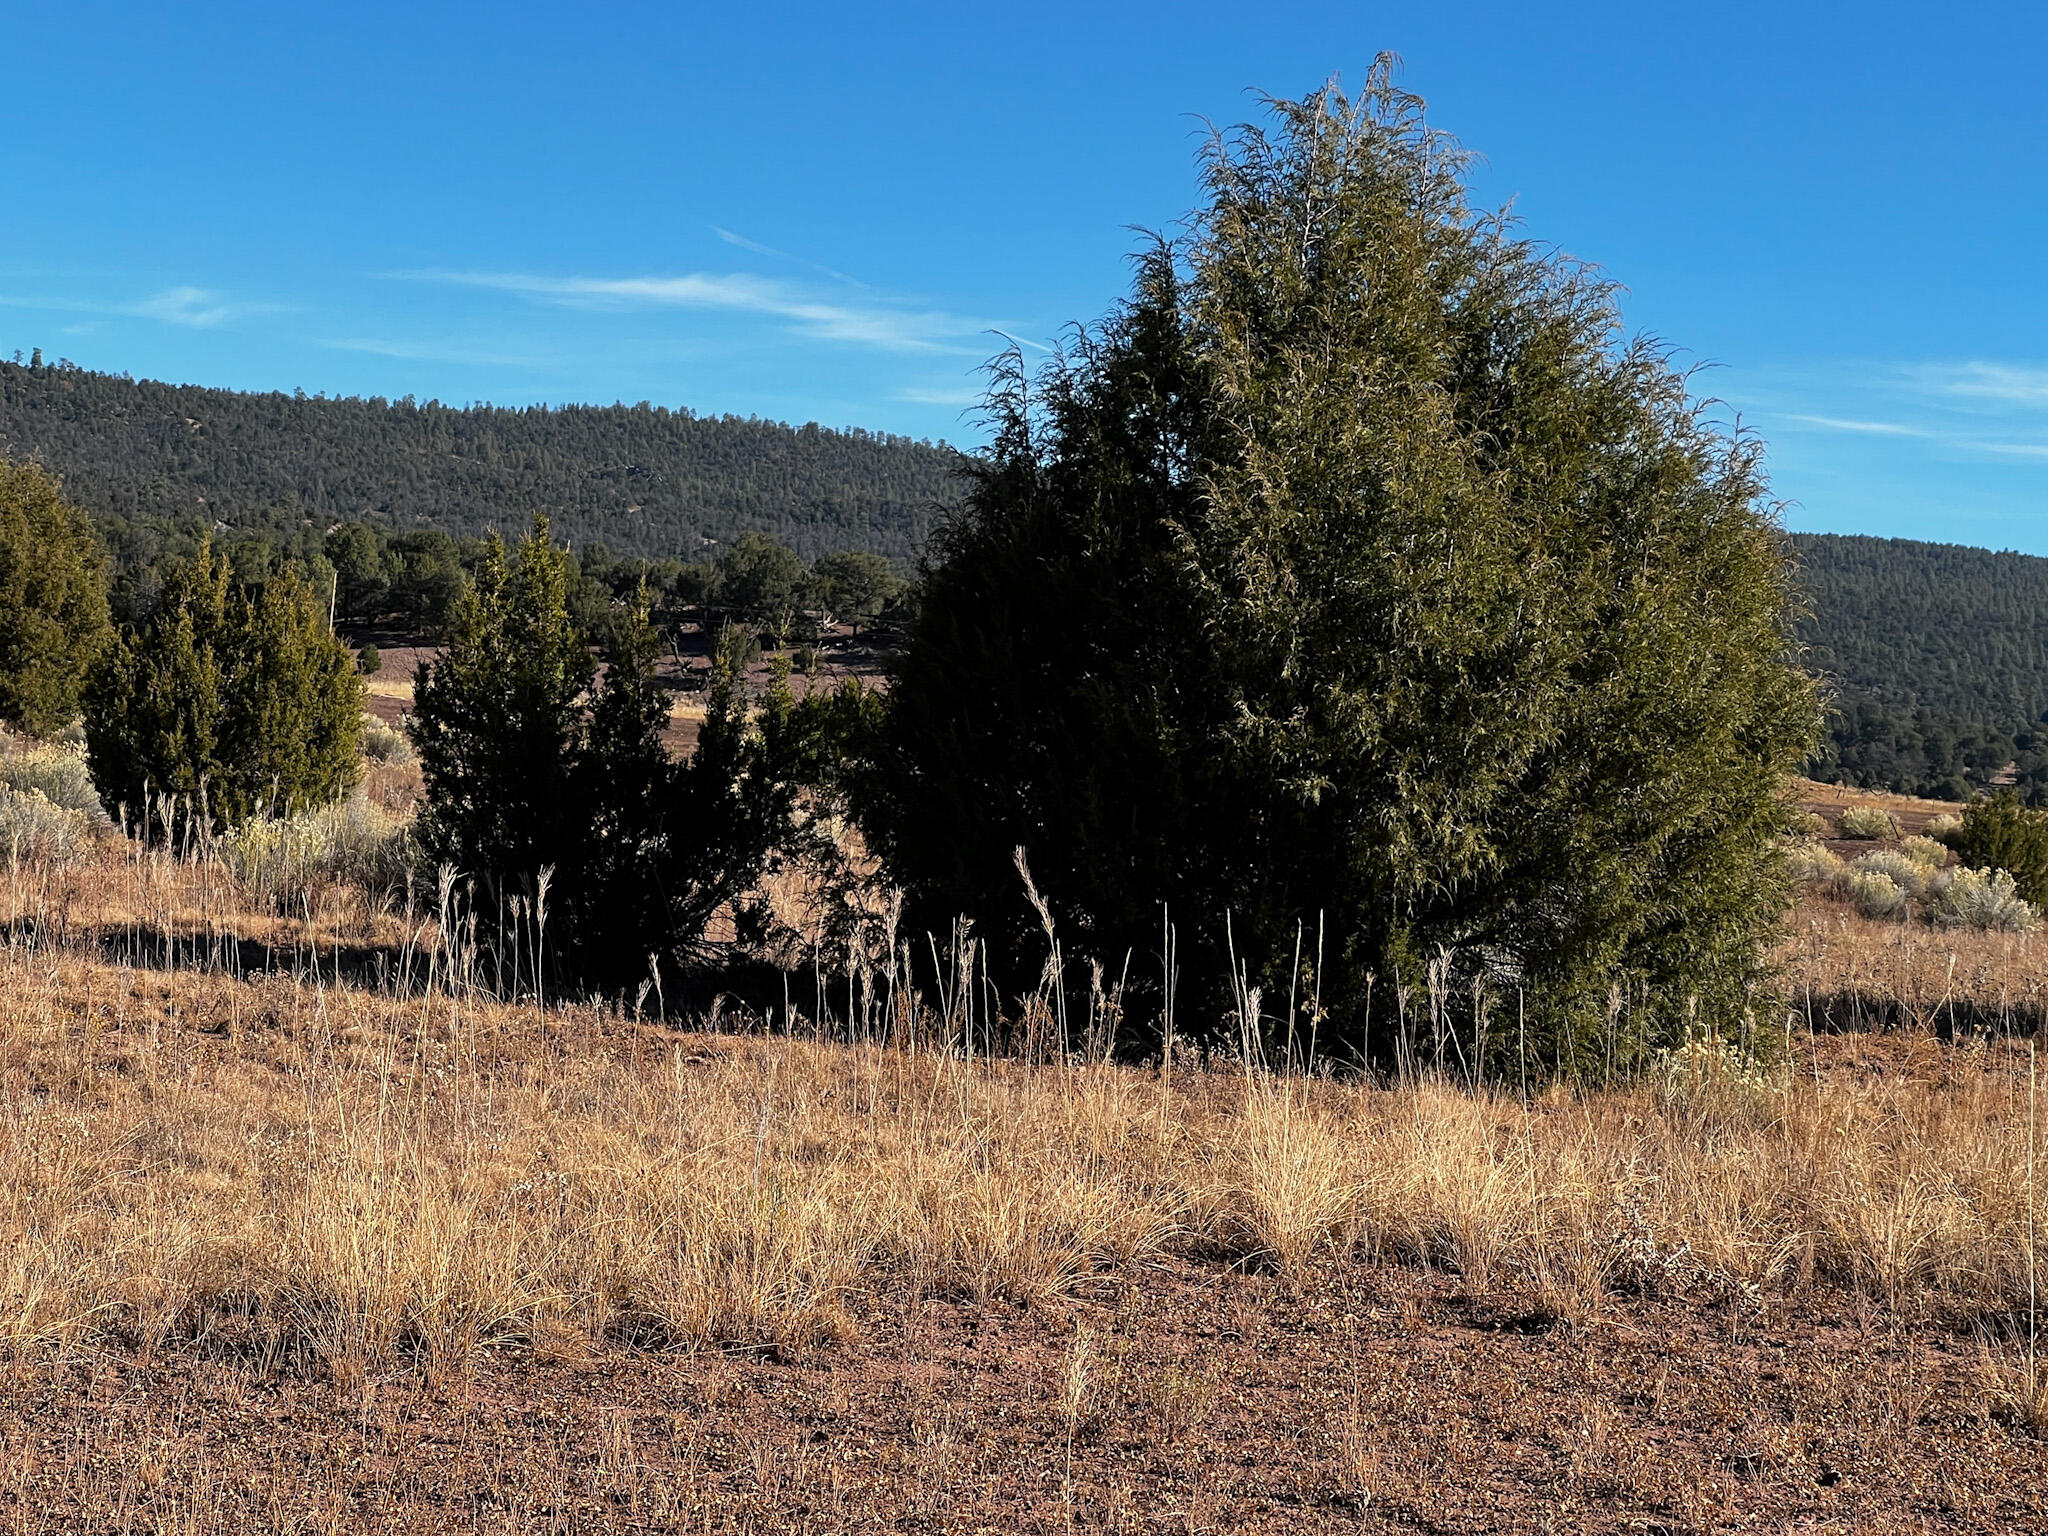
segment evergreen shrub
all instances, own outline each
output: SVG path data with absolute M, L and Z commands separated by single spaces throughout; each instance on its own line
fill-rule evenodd
M 297 570 L 287 566 L 253 591 L 234 585 L 226 561 L 203 544 L 195 559 L 174 571 L 153 611 L 123 632 L 103 661 L 86 696 L 85 722 L 90 771 L 103 803 L 124 806 L 133 824 L 159 817 L 166 803 L 214 828 L 232 827 L 258 814 L 289 816 L 339 798 L 357 780 L 363 688 L 351 651 L 330 632 L 325 610 Z
M 2009 790 L 1970 802 L 1948 843 L 1964 866 L 2004 870 L 2012 876 L 2018 896 L 2038 908 L 2048 899 L 2048 810 L 2029 809 Z
M 860 797 L 868 835 L 907 890 L 910 930 L 945 935 L 963 915 L 1000 991 L 1031 987 L 1047 960 L 1046 924 L 1017 877 L 1021 846 L 1064 950 L 1132 977 L 1133 1014 L 1159 1019 L 1167 937 L 1178 936 L 1177 1028 L 1198 1035 L 1251 1011 L 1272 1049 L 1314 1033 L 1320 1047 L 1379 1059 L 1502 1057 L 1522 1044 L 1561 1072 L 1640 1061 L 1694 1029 L 1734 1038 L 1765 1010 L 1787 884 L 1782 789 L 1819 730 L 1815 686 L 1792 662 L 1787 558 L 1754 440 L 1716 430 L 1659 343 L 1625 337 L 1613 284 L 1467 201 L 1465 151 L 1426 123 L 1383 59 L 1357 99 L 1328 87 L 1208 146 L 1205 200 L 1183 241 L 1146 252 L 1129 299 L 1034 378 L 1014 353 L 998 364 L 988 405 L 993 441 L 963 512 L 935 535 Z
M 56 481 L 35 464 L 14 464 L 0 458 L 0 721 L 46 736 L 75 720 L 90 669 L 111 639 L 103 555 L 85 512 L 65 501 Z

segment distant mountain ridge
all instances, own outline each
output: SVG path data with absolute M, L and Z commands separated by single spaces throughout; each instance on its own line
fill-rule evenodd
M 456 408 L 435 402 L 234 391 L 145 381 L 77 368 L 0 362 L 0 456 L 37 459 L 62 477 L 71 498 L 94 513 L 128 520 L 205 518 L 233 525 L 274 525 L 293 511 L 320 524 L 360 517 L 396 528 L 431 526 L 460 536 L 522 527 L 536 511 L 549 514 L 559 536 L 579 545 L 598 540 L 621 555 L 693 558 L 704 544 L 758 529 L 810 557 L 845 549 L 874 549 L 907 566 L 960 489 L 955 450 L 912 438 L 637 405 Z

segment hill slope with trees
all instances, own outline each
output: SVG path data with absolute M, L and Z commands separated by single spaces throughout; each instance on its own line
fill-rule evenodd
M 764 532 L 808 558 L 848 549 L 873 550 L 907 566 L 945 505 L 959 498 L 953 449 L 910 438 L 637 405 L 457 408 L 436 402 L 251 393 L 152 382 L 40 361 L 0 362 L 0 457 L 38 460 L 61 478 L 67 496 L 99 517 L 133 524 L 200 519 L 241 528 L 364 520 L 398 530 L 428 526 L 458 536 L 519 529 L 541 514 L 573 545 L 601 542 L 617 555 L 693 559 L 707 540 L 723 543 L 746 531 Z
M 2048 793 L 2048 558 L 1953 545 L 1862 536 L 1793 534 L 1812 614 L 1800 624 L 1809 664 L 1834 686 L 1837 712 L 1815 769 L 1817 778 L 1956 799 L 2000 777 L 2010 766 L 2023 794 L 2038 802 Z

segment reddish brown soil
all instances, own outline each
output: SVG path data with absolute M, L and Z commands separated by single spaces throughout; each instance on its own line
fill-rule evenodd
M 1084 1284 L 1075 1298 L 1034 1309 L 945 1300 L 866 1306 L 846 1342 L 809 1357 L 675 1356 L 616 1345 L 586 1356 L 575 1345 L 495 1353 L 453 1373 L 414 1368 L 349 1386 L 312 1367 L 177 1354 L 17 1367 L 0 1387 L 0 1530 L 177 1530 L 1198 1532 L 1407 1530 L 1436 1532 L 2041 1531 L 2048 1528 L 2048 1450 L 1987 1403 L 1972 1340 L 1937 1327 L 1900 1331 L 1850 1299 L 1696 1305 L 1625 1299 L 1581 1327 L 1557 1323 L 1508 1297 L 1467 1297 L 1446 1277 L 1358 1268 L 1337 1271 L 1298 1296 L 1270 1277 L 1179 1267 Z M 1081 1393 L 1065 1394 L 1075 1358 L 1085 1363 Z

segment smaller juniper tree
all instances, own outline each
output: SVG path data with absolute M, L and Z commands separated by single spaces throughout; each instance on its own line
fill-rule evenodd
M 143 819 L 165 798 L 217 827 L 237 824 L 260 812 L 291 814 L 336 799 L 354 785 L 358 772 L 363 690 L 352 652 L 330 633 L 323 608 L 297 569 L 287 566 L 254 591 L 234 587 L 226 560 L 205 542 L 194 559 L 171 573 L 153 610 L 119 637 L 98 669 L 84 701 L 88 759 L 101 798 Z
M 644 591 L 610 620 L 603 668 L 570 618 L 571 566 L 541 518 L 509 555 L 494 541 L 458 610 L 448 651 L 422 670 L 412 726 L 426 789 L 419 834 L 427 857 L 460 873 L 492 911 L 539 898 L 541 875 L 548 875 L 547 980 L 606 995 L 630 993 L 655 970 L 671 980 L 706 957 L 705 931 L 714 913 L 746 892 L 787 827 L 798 788 L 815 755 L 805 750 L 810 715 L 792 697 L 784 668 L 755 711 L 744 688 L 743 634 L 730 628 L 720 640 L 703 728 L 693 754 L 678 763 L 662 741 L 670 699 L 654 673 L 660 650 Z
M 15 465 L 0 459 L 0 720 L 43 735 L 61 729 L 76 717 L 90 669 L 111 639 L 103 557 L 85 513 L 64 501 L 57 483 L 36 464 Z

